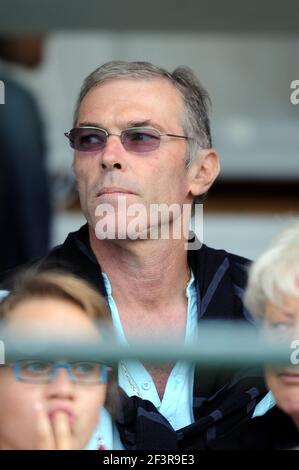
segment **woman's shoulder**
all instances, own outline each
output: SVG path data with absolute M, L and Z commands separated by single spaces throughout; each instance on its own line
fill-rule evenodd
M 239 426 L 230 433 L 223 437 L 216 439 L 209 444 L 208 448 L 215 450 L 268 449 L 289 449 L 299 445 L 299 434 L 298 430 L 290 417 L 275 406 L 262 416 L 254 418 Z

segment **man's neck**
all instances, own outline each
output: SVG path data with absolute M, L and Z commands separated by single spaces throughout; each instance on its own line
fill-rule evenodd
M 142 305 L 143 309 L 151 311 L 156 308 L 160 310 L 167 306 L 170 302 L 185 294 L 186 286 L 190 276 L 187 260 L 187 252 L 185 248 L 185 240 L 138 240 L 134 241 L 116 240 L 97 240 L 94 231 L 90 228 L 89 233 L 91 247 L 102 269 L 107 275 L 112 285 L 114 300 L 133 305 Z

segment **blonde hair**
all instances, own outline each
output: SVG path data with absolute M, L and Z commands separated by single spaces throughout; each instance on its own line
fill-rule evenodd
M 294 222 L 274 239 L 267 250 L 258 258 L 251 267 L 249 274 L 248 286 L 245 295 L 245 304 L 251 312 L 253 314 L 258 317 L 263 317 L 265 309 L 265 303 L 270 302 L 276 305 L 281 305 L 284 295 L 288 295 L 299 296 L 299 222 Z

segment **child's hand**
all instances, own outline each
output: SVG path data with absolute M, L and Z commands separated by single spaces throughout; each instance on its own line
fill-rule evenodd
M 36 450 L 72 450 L 72 441 L 70 424 L 68 415 L 62 411 L 56 411 L 51 420 L 43 405 L 38 402 L 35 406 L 35 413 L 36 421 L 35 446 Z

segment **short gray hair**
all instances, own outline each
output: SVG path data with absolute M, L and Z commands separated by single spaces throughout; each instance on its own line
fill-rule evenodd
M 253 315 L 259 317 L 263 317 L 265 312 L 265 306 L 267 302 L 280 306 L 283 306 L 281 302 L 284 295 L 291 295 L 299 297 L 299 221 L 294 222 L 277 237 L 273 241 L 268 248 L 256 261 L 252 266 L 249 273 L 248 287 L 245 293 L 245 303 Z
M 184 105 L 184 112 L 182 125 L 185 134 L 195 139 L 189 141 L 186 165 L 189 166 L 195 158 L 200 148 L 212 148 L 212 142 L 209 118 L 209 109 L 211 102 L 207 92 L 190 68 L 186 67 L 178 67 L 171 73 L 160 67 L 147 62 L 139 62 L 111 61 L 104 64 L 93 71 L 84 81 L 75 107 L 74 116 L 74 126 L 77 123 L 80 105 L 83 99 L 90 90 L 94 87 L 115 79 L 125 78 L 138 80 L 151 79 L 166 79 L 177 89 L 182 97 Z

